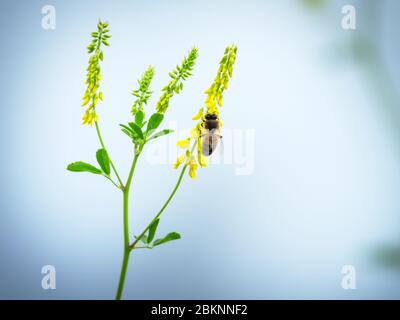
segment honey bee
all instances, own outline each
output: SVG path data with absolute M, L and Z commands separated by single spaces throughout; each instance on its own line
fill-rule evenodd
M 207 113 L 204 117 L 202 124 L 202 134 L 200 135 L 201 141 L 201 151 L 204 156 L 210 156 L 217 147 L 218 146 L 218 142 L 222 137 L 220 134 L 220 121 L 216 114 Z

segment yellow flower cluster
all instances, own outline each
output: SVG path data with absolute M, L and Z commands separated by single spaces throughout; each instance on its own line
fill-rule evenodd
M 189 52 L 184 58 L 181 65 L 177 67 L 169 73 L 171 79 L 169 83 L 162 89 L 163 93 L 158 102 L 156 106 L 157 113 L 165 113 L 168 108 L 171 97 L 175 94 L 179 94 L 183 87 L 183 81 L 192 75 L 191 71 L 192 71 L 198 56 L 198 48 L 192 48 Z
M 218 114 L 218 106 L 221 107 L 222 105 L 223 94 L 224 90 L 228 89 L 228 81 L 232 76 L 233 66 L 236 60 L 237 46 L 231 45 L 225 49 L 224 55 L 220 62 L 220 65 L 216 76 L 211 86 L 204 92 L 208 95 L 205 100 L 205 105 L 207 108 L 207 113 Z
M 237 47 L 233 45 L 226 48 L 216 76 L 210 88 L 205 91 L 207 95 L 205 102 L 206 111 L 203 106 L 192 119 L 198 122 L 190 132 L 190 136 L 177 142 L 177 146 L 185 150 L 185 152 L 177 158 L 173 166 L 176 170 L 182 164 L 189 166 L 189 175 L 192 179 L 196 178 L 196 171 L 198 167 L 206 167 L 208 164 L 208 160 L 202 153 L 202 141 L 201 137 L 204 131 L 203 127 L 204 117 L 207 114 L 219 114 L 218 107 L 222 106 L 223 93 L 228 87 L 228 82 L 232 75 L 233 66 L 235 62 L 236 58 Z M 197 159 L 193 154 L 196 147 Z M 222 122 L 220 120 L 220 127 L 222 126 Z
M 197 178 L 196 177 L 196 170 L 198 166 L 198 165 L 195 158 L 189 150 L 186 150 L 186 152 L 178 157 L 173 165 L 174 169 L 176 169 L 182 164 L 189 166 L 189 176 L 193 179 Z
M 100 61 L 103 61 L 103 52 L 100 48 L 101 44 L 109 46 L 108 40 L 111 36 L 108 34 L 109 30 L 107 28 L 109 24 L 99 21 L 97 26 L 98 30 L 92 33 L 92 41 L 87 48 L 89 54 L 93 54 L 90 56 L 87 69 L 86 82 L 87 87 L 82 99 L 82 106 L 87 106 L 84 114 L 82 118 L 82 124 L 87 124 L 91 125 L 98 120 L 95 107 L 96 107 L 98 100 L 103 100 L 103 93 L 99 91 L 101 76 Z

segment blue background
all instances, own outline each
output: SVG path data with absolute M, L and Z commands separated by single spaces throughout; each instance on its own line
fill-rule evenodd
M 134 299 L 221 299 L 318 298 L 323 299 L 400 298 L 399 250 L 400 238 L 400 147 L 399 133 L 400 43 L 398 39 L 400 2 L 396 1 L 323 1 L 321 6 L 310 5 L 314 1 L 40 1 L 2 1 L 0 5 L 0 102 L 1 183 L 0 207 L 0 297 L 4 299 L 108 299 L 114 297 L 122 258 L 122 196 L 110 183 L 96 176 L 66 172 L 66 164 L 76 160 L 93 162 L 98 143 L 94 129 L 81 125 L 81 103 L 87 62 L 86 45 L 99 17 L 110 22 L 112 47 L 105 49 L 102 85 L 106 101 L 98 109 L 104 137 L 112 158 L 125 178 L 131 161 L 131 145 L 116 124 L 127 122 L 133 97 L 129 94 L 146 65 L 153 64 L 157 68 L 149 110 L 153 108 L 162 87 L 168 80 L 167 74 L 194 44 L 200 49 L 200 55 L 193 76 L 187 83 L 183 92 L 171 102 L 166 121 L 175 121 L 182 129 L 192 126 L 191 117 L 201 105 L 225 46 L 234 43 L 239 47 L 234 76 L 225 97 L 221 116 L 226 128 L 255 130 L 254 173 L 242 177 L 235 174 L 236 165 L 214 165 L 200 171 L 196 181 L 186 178 L 160 224 L 160 232 L 179 231 L 183 239 L 149 251 L 137 251 L 131 256 L 124 297 Z M 143 157 L 137 167 L 132 198 L 131 229 L 137 233 L 161 206 L 175 183 L 178 173 L 168 164 L 152 164 Z M 342 5 L 351 3 L 357 8 L 357 31 L 345 31 L 340 26 Z M 42 290 L 41 267 L 54 264 L 57 272 L 57 290 Z M 349 263 L 357 269 L 357 290 L 343 290 L 341 268 Z M 56 8 L 56 30 L 46 30 L 41 27 L 41 8 L 48 3 Z

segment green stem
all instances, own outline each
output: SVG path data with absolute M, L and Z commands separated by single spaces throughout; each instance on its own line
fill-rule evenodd
M 109 180 L 114 186 L 120 189 L 122 189 L 122 187 L 115 182 L 110 176 L 103 174 L 102 174 L 105 178 Z
M 139 152 L 135 152 L 135 155 L 133 161 L 127 181 L 123 190 L 123 222 L 124 244 L 124 251 L 123 258 L 120 275 L 118 287 L 116 295 L 116 300 L 120 300 L 122 295 L 124 285 L 126 276 L 130 253 L 129 241 L 129 193 L 133 175 L 141 150 Z
M 135 155 L 129 175 L 125 186 L 123 189 L 123 213 L 124 235 L 124 251 L 118 287 L 116 295 L 116 300 L 120 300 L 122 296 L 126 275 L 129 261 L 130 253 L 135 247 L 138 242 L 147 231 L 151 225 L 155 220 L 159 218 L 170 202 L 179 188 L 188 165 L 186 163 L 182 169 L 177 182 L 172 192 L 162 207 L 146 228 L 142 232 L 130 246 L 129 241 L 129 226 L 128 221 L 129 211 L 128 207 L 129 203 L 129 193 L 133 175 L 136 165 L 138 159 L 141 153 L 143 145 L 137 150 L 135 150 Z M 196 144 L 194 144 L 191 153 L 195 148 Z
M 95 125 L 97 134 L 101 145 L 104 150 L 106 150 L 108 154 L 109 154 L 106 148 L 101 135 L 98 123 L 99 122 L 95 121 Z M 120 188 L 123 188 L 124 186 L 122 181 L 112 161 L 110 157 L 109 156 L 111 166 L 120 184 Z
M 123 259 L 120 274 L 119 282 L 117 291 L 115 299 L 120 300 L 121 298 L 124 286 L 126 275 L 129 259 L 130 252 L 129 247 L 129 235 L 128 216 L 128 212 L 129 194 L 130 193 L 125 190 L 123 192 L 123 214 L 124 236 L 124 248 Z
M 188 165 L 184 165 L 184 166 L 181 171 L 180 175 L 176 184 L 172 192 L 162 207 L 156 215 L 148 225 L 136 239 L 129 247 L 130 250 L 133 250 L 138 242 L 143 236 L 147 231 L 153 223 L 153 222 L 159 218 L 170 202 L 174 196 L 178 189 L 180 185 L 185 172 Z

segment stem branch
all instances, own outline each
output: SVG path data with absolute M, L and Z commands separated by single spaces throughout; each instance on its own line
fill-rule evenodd
M 159 218 L 170 202 L 174 196 L 180 185 L 185 172 L 188 165 L 184 165 L 181 171 L 180 175 L 176 184 L 172 192 L 162 207 L 156 215 L 151 221 L 148 225 L 136 239 L 129 247 L 130 250 L 133 250 L 138 242 L 143 236 L 147 231 L 153 223 L 153 222 Z

